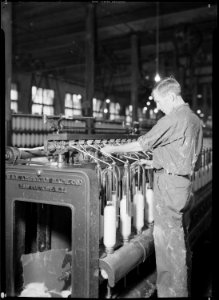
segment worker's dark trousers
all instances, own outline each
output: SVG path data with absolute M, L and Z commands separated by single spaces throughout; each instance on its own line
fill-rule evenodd
M 155 248 L 157 273 L 157 293 L 158 297 L 186 297 L 190 296 L 191 258 L 191 254 L 188 246 L 185 240 L 185 232 L 183 224 L 183 216 L 182 209 L 186 207 L 190 201 L 191 187 L 191 183 L 189 179 L 181 176 L 175 176 L 162 173 L 155 173 L 154 180 L 154 233 L 153 231 Z

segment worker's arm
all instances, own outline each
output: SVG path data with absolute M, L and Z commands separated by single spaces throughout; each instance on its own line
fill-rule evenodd
M 139 142 L 137 141 L 133 142 L 127 143 L 126 144 L 116 145 L 108 145 L 101 148 L 101 152 L 104 154 L 105 153 L 117 153 L 132 152 L 136 152 L 141 151 L 143 150 Z
M 164 116 L 153 126 L 151 130 L 150 130 L 145 134 L 139 137 L 137 141 L 138 141 L 144 151 L 152 150 L 157 147 L 165 145 L 166 143 L 170 143 L 171 138 L 175 138 L 173 134 L 175 129 L 175 125 L 172 121 L 168 116 Z M 178 136 L 177 135 L 177 139 L 182 137 Z
M 107 153 L 114 153 L 114 152 L 118 153 L 131 152 L 146 151 L 154 148 L 159 145 L 166 142 L 170 137 L 172 134 L 173 129 L 171 130 L 172 125 L 168 117 L 163 117 L 163 118 L 159 120 L 157 124 L 148 132 L 144 135 L 139 137 L 137 141 L 116 146 L 112 145 L 108 145 L 102 148 L 101 151 Z

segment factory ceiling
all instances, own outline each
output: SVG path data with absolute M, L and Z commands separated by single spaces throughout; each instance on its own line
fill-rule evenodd
M 123 1 L 113 2 L 108 1 L 78 2 L 13 2 L 12 9 L 12 30 L 13 72 L 38 72 L 44 74 L 49 74 L 83 86 L 85 79 L 85 52 L 86 22 L 89 5 L 93 5 L 95 9 L 95 88 L 120 95 L 130 95 L 131 77 L 131 35 L 136 34 L 139 39 L 139 63 L 140 79 L 139 84 L 140 88 L 148 85 L 155 72 L 156 50 L 156 35 L 158 10 L 156 2 L 127 2 Z M 165 75 L 176 72 L 181 60 L 189 58 L 191 62 L 194 55 L 199 55 L 202 66 L 213 63 L 210 58 L 212 52 L 213 32 L 216 27 L 217 9 L 216 4 L 210 4 L 206 2 L 159 2 L 159 51 L 160 71 L 165 70 Z

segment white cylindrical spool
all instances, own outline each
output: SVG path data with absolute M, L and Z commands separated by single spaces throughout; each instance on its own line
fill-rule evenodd
M 137 233 L 139 233 L 141 232 L 144 225 L 144 197 L 141 191 L 136 191 L 138 192 L 134 195 L 136 196 L 135 203 L 136 207 L 135 205 L 136 221 L 136 225 Z
M 112 193 L 112 203 L 115 207 L 116 217 L 116 228 L 118 228 L 118 213 L 119 215 L 118 206 L 118 201 L 117 196 L 113 191 Z
M 42 142 L 42 134 L 40 133 L 39 135 L 38 146 L 41 146 Z
M 35 148 L 37 146 L 39 146 L 39 135 L 37 132 L 34 136 L 34 144 Z
M 34 118 L 35 117 L 31 116 L 29 122 L 30 120 L 30 131 L 33 132 L 34 130 L 34 124 L 35 126 L 34 122 Z
M 106 205 L 104 209 L 104 231 L 103 242 L 107 253 L 112 253 L 113 251 L 113 249 L 116 243 L 116 209 L 114 205 Z
M 40 142 L 40 146 L 42 146 L 44 143 L 44 136 L 45 135 L 41 134 Z
M 33 147 L 34 145 L 34 135 L 32 132 L 30 135 L 30 147 Z
M 38 123 L 38 117 L 35 116 L 34 119 L 33 125 L 33 129 L 34 131 L 38 131 L 38 126 L 39 128 Z
M 127 203 L 126 196 L 123 196 L 123 197 L 120 202 L 120 228 L 121 234 L 125 243 L 128 242 L 129 238 L 131 234 L 131 215 L 128 213 L 126 212 L 128 211 L 127 207 Z
M 12 146 L 16 146 L 16 139 L 17 141 L 16 135 L 14 132 L 12 135 Z
M 35 135 L 35 141 L 34 139 L 35 146 L 39 146 L 39 135 L 37 132 Z
M 32 133 L 30 133 L 29 136 L 29 147 L 33 146 L 32 145 Z
M 104 269 L 101 269 L 100 271 L 102 276 L 104 279 L 108 279 L 108 275 Z
M 44 144 L 44 134 L 41 134 L 41 137 L 40 146 L 43 146 Z
M 154 221 L 153 207 L 154 203 L 154 194 L 153 190 L 146 185 L 146 196 L 147 212 L 147 222 L 150 223 Z
M 134 228 L 136 228 L 136 213 L 137 215 L 136 211 L 136 207 L 137 197 L 137 193 L 135 193 L 133 198 L 132 209 L 133 224 Z
M 20 120 L 21 124 L 20 122 L 20 129 L 23 131 L 25 128 L 25 118 L 23 115 Z
M 21 138 L 21 146 L 24 147 L 26 146 L 26 134 L 24 133 L 22 133 Z
M 25 122 L 25 130 L 28 130 L 26 131 L 30 130 L 30 120 L 29 116 L 25 116 L 24 118 Z
M 43 129 L 43 119 L 40 118 L 39 121 L 39 130 L 42 131 Z
M 21 135 L 19 132 L 17 135 L 17 147 L 20 147 L 21 145 Z
M 104 234 L 104 217 L 100 212 L 99 217 L 100 215 L 99 220 L 99 240 L 101 240 L 103 238 Z
M 26 146 L 29 147 L 30 147 L 30 135 L 28 132 L 26 135 Z

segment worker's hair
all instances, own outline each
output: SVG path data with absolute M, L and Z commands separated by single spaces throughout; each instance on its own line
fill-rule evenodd
M 164 96 L 166 96 L 168 92 L 172 92 L 176 94 L 176 95 L 180 95 L 181 93 L 181 87 L 177 80 L 173 77 L 171 76 L 163 79 L 155 85 L 152 91 L 152 97 L 155 91 Z

